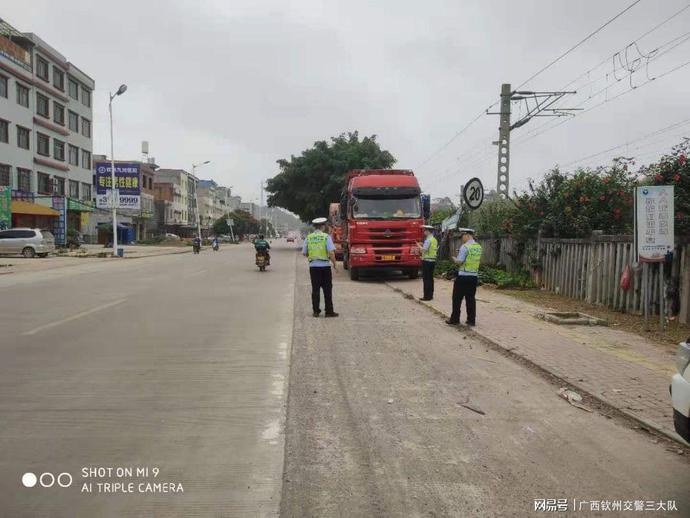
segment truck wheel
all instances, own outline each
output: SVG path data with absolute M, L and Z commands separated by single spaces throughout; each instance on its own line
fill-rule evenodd
M 358 281 L 359 279 L 359 269 L 354 268 L 350 268 L 350 279 L 354 281 Z
M 413 269 L 408 270 L 407 274 L 409 279 L 417 279 L 419 275 L 419 271 L 417 268 L 413 268 Z

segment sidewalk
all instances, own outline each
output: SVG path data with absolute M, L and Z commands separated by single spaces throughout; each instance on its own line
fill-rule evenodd
M 490 287 L 480 287 L 477 293 L 477 325 L 473 330 L 479 335 L 563 380 L 578 391 L 591 395 L 625 414 L 666 435 L 683 442 L 674 430 L 669 388 L 670 379 L 675 370 L 675 353 L 637 335 L 603 326 L 566 326 L 549 323 L 538 319 L 534 315 L 550 309 L 533 305 L 504 294 Z M 447 316 L 451 309 L 452 281 L 435 279 L 435 300 L 422 303 Z M 391 287 L 415 298 L 422 296 L 422 281 L 397 280 L 386 282 Z M 464 323 L 466 316 L 463 304 L 461 319 Z
M 46 258 L 25 258 L 18 256 L 0 256 L 0 275 L 37 271 L 81 265 L 89 261 L 116 261 L 121 259 L 112 257 L 112 248 L 105 248 L 101 245 L 84 245 L 79 249 L 64 255 L 51 255 Z M 185 253 L 191 253 L 191 246 L 159 246 L 137 245 L 124 245 L 124 259 L 142 258 Z M 106 253 L 105 257 L 98 256 Z

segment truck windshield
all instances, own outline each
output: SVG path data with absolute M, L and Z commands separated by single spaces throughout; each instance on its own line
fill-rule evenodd
M 356 219 L 390 219 L 421 218 L 421 209 L 419 197 L 390 198 L 374 197 L 360 197 L 353 198 L 352 206 L 353 216 Z

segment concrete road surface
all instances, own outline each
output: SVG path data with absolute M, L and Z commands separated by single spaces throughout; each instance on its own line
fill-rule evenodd
M 251 246 L 224 246 L 221 251 L 117 261 L 85 260 L 83 266 L 0 276 L 0 517 L 116 517 L 355 516 L 690 516 L 690 462 L 678 450 L 615 420 L 574 408 L 556 395 L 558 387 L 441 322 L 435 315 L 376 281 L 350 282 L 342 271 L 335 278 L 335 307 L 340 319 L 312 318 L 306 264 L 292 245 L 281 244 L 274 251 L 273 265 L 266 274 L 256 271 Z M 678 512 L 590 511 L 591 502 L 614 502 L 673 503 Z M 566 499 L 567 513 L 534 513 L 534 499 Z
M 226 245 L 217 253 L 207 250 L 198 256 L 187 254 L 115 262 L 84 259 L 84 266 L 0 277 L 0 517 L 240 516 L 276 515 L 279 506 L 283 452 L 283 422 L 288 366 L 288 352 L 292 334 L 295 261 L 294 248 L 275 250 L 274 266 L 261 274 L 254 265 L 252 247 Z M 22 486 L 23 473 L 46 474 L 32 488 Z M 39 487 L 61 474 L 50 489 Z
M 284 517 L 325 516 L 452 516 L 456 517 L 595 516 L 690 516 L 690 462 L 673 447 L 653 443 L 653 439 L 603 416 L 574 408 L 557 395 L 558 388 L 521 366 L 446 325 L 435 314 L 374 281 L 351 283 L 342 271 L 335 282 L 335 309 L 342 317 L 331 320 L 312 318 L 307 301 L 309 280 L 301 269 L 297 277 L 297 299 L 288 409 L 287 446 L 282 511 Z M 644 500 L 644 507 L 651 501 L 675 502 L 677 512 L 591 511 L 592 502 L 621 501 L 620 506 Z M 567 499 L 568 512 L 534 513 L 535 499 Z

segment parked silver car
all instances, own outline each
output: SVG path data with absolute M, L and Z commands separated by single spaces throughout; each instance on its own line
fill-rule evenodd
M 46 230 L 26 228 L 14 228 L 0 231 L 0 254 L 20 254 L 27 258 L 31 258 L 37 255 L 41 257 L 45 257 L 50 253 L 55 252 L 55 242 L 53 234 Z

